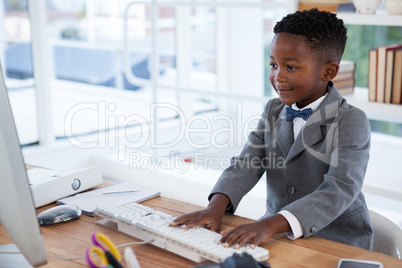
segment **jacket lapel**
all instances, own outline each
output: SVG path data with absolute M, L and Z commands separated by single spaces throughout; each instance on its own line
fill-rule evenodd
M 283 154 L 285 158 L 287 157 L 290 150 L 292 146 L 294 140 L 293 127 L 293 122 L 291 121 L 287 121 L 286 118 L 286 109 L 284 109 L 288 106 L 284 106 L 279 115 L 278 124 L 275 129 L 275 134 L 277 141 L 278 145 L 282 151 Z
M 322 129 L 328 124 L 330 124 L 337 115 L 339 107 L 342 101 L 342 97 L 339 93 L 334 84 L 329 90 L 328 95 L 307 121 L 300 133 L 288 152 L 285 162 L 289 161 L 303 151 L 315 144 L 316 144 L 325 138 Z M 293 134 L 293 123 L 290 121 L 292 129 L 291 133 Z

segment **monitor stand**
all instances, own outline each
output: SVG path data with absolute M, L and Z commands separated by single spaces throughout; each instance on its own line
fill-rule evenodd
M 18 267 L 21 268 L 32 268 L 32 267 L 22 254 L 18 248 L 15 244 L 8 244 L 6 245 L 1 245 L 0 248 L 0 268 Z M 2 252 L 7 252 L 5 253 Z

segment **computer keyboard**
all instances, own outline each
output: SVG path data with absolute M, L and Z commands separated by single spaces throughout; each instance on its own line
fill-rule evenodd
M 95 208 L 95 215 L 103 218 L 111 223 L 116 225 L 117 230 L 142 240 L 147 241 L 154 245 L 179 255 L 196 262 L 201 262 L 207 259 L 216 262 L 221 262 L 235 253 L 242 253 L 246 252 L 258 261 L 263 261 L 269 258 L 269 251 L 261 247 L 256 247 L 253 249 L 249 246 L 244 246 L 239 249 L 231 247 L 224 247 L 223 244 L 217 244 L 222 235 L 202 227 L 198 227 L 187 229 L 169 226 L 169 224 L 174 218 L 173 216 L 153 209 L 137 203 L 131 203 L 124 205 L 115 207 L 99 208 Z

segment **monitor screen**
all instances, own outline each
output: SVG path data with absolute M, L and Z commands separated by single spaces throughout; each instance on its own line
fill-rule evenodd
M 28 180 L 24 162 L 9 101 L 2 71 L 0 65 L 0 223 L 15 244 L 21 254 L 4 254 L 15 246 L 0 244 L 0 267 L 21 267 L 24 262 L 33 266 L 39 266 L 46 263 L 47 259 L 43 240 L 38 223 L 36 211 L 31 192 Z

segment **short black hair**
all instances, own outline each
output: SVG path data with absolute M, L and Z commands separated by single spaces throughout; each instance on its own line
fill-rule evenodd
M 307 46 L 321 59 L 327 61 L 336 61 L 339 63 L 342 57 L 345 48 L 347 37 L 347 30 L 342 20 L 337 18 L 335 13 L 324 11 L 320 11 L 316 8 L 300 11 L 290 14 L 285 17 L 275 25 L 274 30 L 275 34 L 283 32 L 303 37 Z

